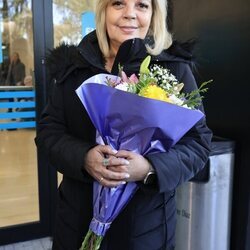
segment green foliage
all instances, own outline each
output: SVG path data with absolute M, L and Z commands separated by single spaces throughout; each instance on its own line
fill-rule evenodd
M 194 109 L 200 106 L 203 98 L 205 97 L 202 94 L 206 93 L 208 90 L 208 89 L 207 85 L 213 81 L 214 80 L 208 80 L 210 81 L 203 82 L 199 88 L 189 93 L 184 94 L 181 94 L 181 98 L 183 98 L 185 99 L 184 104 L 185 106 L 185 104 L 192 109 Z

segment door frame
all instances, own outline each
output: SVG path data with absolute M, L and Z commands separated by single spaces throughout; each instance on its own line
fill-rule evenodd
M 53 220 L 55 212 L 57 181 L 57 174 L 55 169 L 49 166 L 48 162 L 42 153 L 42 152 L 37 151 L 38 173 L 39 209 L 40 220 L 38 221 L 21 224 L 0 228 L 0 245 L 2 245 L 44 237 L 51 236 L 53 228 Z M 48 85 L 47 78 L 47 72 L 45 62 L 45 58 L 48 50 L 53 48 L 53 27 L 52 4 L 52 0 L 32 0 L 33 25 L 34 55 L 34 60 L 36 99 L 36 117 L 39 118 L 47 100 L 47 89 Z

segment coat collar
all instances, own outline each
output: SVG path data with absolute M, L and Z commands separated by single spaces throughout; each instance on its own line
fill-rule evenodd
M 90 33 L 83 38 L 77 47 L 77 48 L 79 52 L 86 62 L 88 64 L 99 69 L 100 70 L 105 71 L 104 64 L 104 59 L 101 52 L 99 47 L 97 38 L 96 33 L 96 31 L 94 31 Z
M 118 51 L 115 59 L 113 68 L 111 74 L 118 74 L 118 66 L 119 64 L 124 66 L 124 70 L 131 70 L 131 66 L 135 66 L 135 62 L 140 63 L 147 55 L 146 47 L 144 40 L 138 38 L 134 38 L 126 41 L 121 45 Z M 87 62 L 93 66 L 98 68 L 104 71 L 104 60 L 98 44 L 97 36 L 95 30 L 82 39 L 82 40 L 78 46 L 78 50 Z M 163 62 L 184 62 L 188 63 L 192 60 L 192 56 L 191 52 L 187 49 L 186 42 L 184 45 L 179 43 L 175 41 L 169 49 L 165 50 L 160 54 L 156 56 L 152 56 L 152 63 Z
M 71 72 L 78 68 L 92 68 L 93 72 L 100 73 L 107 73 L 104 66 L 104 59 L 100 50 L 97 39 L 96 32 L 93 31 L 82 39 L 78 46 L 62 45 L 52 51 L 48 61 L 50 62 L 50 69 L 52 69 L 52 77 L 56 79 L 59 83 L 64 81 Z M 136 38 L 125 41 L 120 47 L 117 53 L 112 70 L 111 74 L 118 75 L 119 64 L 123 66 L 125 72 L 129 75 L 133 73 L 138 73 L 140 65 L 143 60 L 147 55 L 146 47 L 143 39 Z M 181 62 L 191 63 L 192 55 L 182 48 L 176 41 L 168 50 L 164 50 L 160 55 L 152 56 L 152 63 Z

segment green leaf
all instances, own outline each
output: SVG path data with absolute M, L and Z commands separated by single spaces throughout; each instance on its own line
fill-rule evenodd
M 151 56 L 149 54 L 143 61 L 140 66 L 140 74 L 148 74 L 150 73 L 149 68 L 148 69 L 151 60 Z

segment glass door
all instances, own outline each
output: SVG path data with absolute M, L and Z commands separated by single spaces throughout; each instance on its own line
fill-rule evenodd
M 34 140 L 36 133 L 36 120 L 45 102 L 46 71 L 43 60 L 47 48 L 53 45 L 51 41 L 46 39 L 45 34 L 52 36 L 50 32 L 49 25 L 52 27 L 52 1 L 44 0 L 35 1 L 29 0 L 0 0 L 0 245 L 6 244 L 17 241 L 21 241 L 50 235 L 51 229 L 51 219 L 54 205 L 52 201 L 54 188 L 53 183 L 56 183 L 56 178 L 50 172 L 46 164 L 41 167 L 42 156 L 37 156 L 37 152 Z
M 46 156 L 35 147 L 34 140 L 36 133 L 36 121 L 40 116 L 47 102 L 49 83 L 46 65 L 46 56 L 49 50 L 64 42 L 77 45 L 84 35 L 94 29 L 88 22 L 93 19 L 93 1 L 83 0 L 84 1 L 74 0 L 0 0 L 0 246 L 10 243 L 48 236 L 52 235 L 56 201 L 56 190 L 61 178 L 57 173 L 53 166 L 50 166 Z
M 71 0 L 65 1 L 57 0 L 53 0 L 53 21 L 54 47 L 58 46 L 62 43 L 74 44 L 76 45 L 80 42 L 84 35 L 93 30 L 94 26 L 93 21 L 94 23 L 94 14 L 93 10 L 94 8 L 94 1 L 87 0 L 85 1 Z M 58 175 L 58 185 L 61 183 L 62 176 L 59 172 Z
M 38 183 L 36 157 L 36 150 L 34 145 L 35 129 L 35 110 L 34 87 L 35 83 L 34 76 L 33 32 L 32 19 L 31 1 L 0 1 L 1 6 L 0 21 L 1 30 L 0 51 L 0 65 L 1 69 L 0 74 L 0 172 L 0 227 L 10 226 L 39 220 Z

